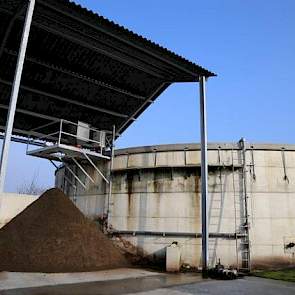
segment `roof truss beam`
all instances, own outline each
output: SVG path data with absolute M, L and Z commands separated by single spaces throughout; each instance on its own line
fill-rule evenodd
M 133 61 L 133 62 L 128 61 L 127 59 L 114 54 L 109 51 L 106 50 L 90 44 L 75 36 L 64 33 L 56 29 L 40 24 L 35 22 L 32 26 L 38 27 L 45 31 L 58 35 L 64 38 L 69 40 L 74 43 L 78 44 L 95 52 L 102 54 L 120 62 L 130 66 L 139 70 L 153 76 L 154 77 L 162 79 L 165 79 L 165 76 L 154 71 L 148 68 L 150 68 L 150 67 L 146 65 L 141 65 L 137 62 Z
M 57 100 L 65 102 L 79 106 L 89 109 L 108 114 L 113 116 L 122 118 L 127 119 L 125 118 L 130 118 L 128 115 L 112 111 L 107 109 L 94 106 L 76 101 L 57 95 L 48 93 L 48 92 L 41 91 L 34 88 L 29 87 L 21 85 L 20 88 L 27 91 L 37 94 L 41 95 Z M 0 79 L 0 83 L 2 83 L 9 86 L 12 86 L 12 83 L 8 81 Z
M 60 119 L 56 117 L 42 114 L 26 110 L 19 108 L 17 108 L 16 111 L 18 113 L 20 113 L 42 119 L 49 120 L 55 122 L 61 121 L 60 120 Z M 1 104 L 0 105 L 0 109 L 4 109 L 7 110 L 8 108 L 8 106 Z
M 25 138 L 13 136 L 11 137 L 11 141 L 18 143 L 27 144 L 28 144 L 29 140 L 28 138 Z M 43 146 L 43 144 L 32 143 L 31 141 L 31 143 L 32 145 Z M 4 137 L 4 132 L 2 135 L 0 132 L 0 139 L 2 139 L 3 140 L 5 136 Z M 4 127 L 0 126 L 0 130 L 4 129 Z
M 145 97 L 120 88 L 109 84 L 102 81 L 97 80 L 83 75 L 57 66 L 52 64 L 49 64 L 43 61 L 41 61 L 35 58 L 29 57 L 27 56 L 25 60 L 30 62 L 36 64 L 43 66 L 49 69 L 63 73 L 71 76 L 88 82 L 95 85 L 110 89 L 113 91 L 120 93 L 127 96 L 142 100 L 143 100 L 147 99 Z M 15 52 L 11 50 L 5 49 L 5 53 L 9 54 L 9 55 L 17 57 L 17 52 Z
M 22 136 L 27 135 L 28 137 L 33 136 L 39 137 L 43 135 L 44 135 L 44 134 L 36 132 L 33 132 L 26 130 L 15 128 L 13 128 L 13 133 L 16 134 L 23 134 L 18 136 Z M 5 131 L 5 126 L 0 125 L 0 131 L 1 129 L 4 134 Z

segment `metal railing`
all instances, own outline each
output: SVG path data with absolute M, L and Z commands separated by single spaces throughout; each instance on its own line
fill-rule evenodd
M 111 141 L 108 135 L 113 133 L 109 131 L 102 131 L 92 127 L 78 123 L 74 123 L 67 120 L 61 119 L 61 120 L 48 123 L 33 129 L 29 133 L 27 144 L 27 152 L 32 151 L 32 145 L 36 150 L 36 145 L 45 147 L 67 145 L 90 150 L 96 151 L 102 153 L 103 150 L 110 147 Z

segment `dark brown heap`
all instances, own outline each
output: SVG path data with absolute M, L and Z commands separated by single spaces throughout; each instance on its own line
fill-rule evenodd
M 0 230 L 0 271 L 43 272 L 68 272 L 89 271 L 120 267 L 128 265 L 125 258 L 106 236 L 100 231 L 95 223 L 87 219 L 64 193 L 58 189 L 50 189 L 18 215 Z

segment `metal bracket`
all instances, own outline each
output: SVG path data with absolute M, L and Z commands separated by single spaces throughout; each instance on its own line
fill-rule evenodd
M 96 171 L 98 172 L 105 181 L 105 182 L 109 184 L 109 181 L 99 169 L 94 163 L 88 155 L 83 151 L 82 151 L 85 157 Z
M 81 185 L 84 189 L 86 189 L 86 185 L 82 182 L 72 169 L 64 162 L 63 162 L 61 157 L 59 157 L 60 161 L 62 162 L 65 167 L 73 176 Z
M 56 169 L 58 169 L 58 166 L 52 161 L 54 160 L 49 160 Z
M 73 160 L 73 161 L 80 169 L 85 175 L 92 183 L 96 183 L 95 182 L 93 179 L 86 171 L 78 161 L 73 157 L 70 158 Z

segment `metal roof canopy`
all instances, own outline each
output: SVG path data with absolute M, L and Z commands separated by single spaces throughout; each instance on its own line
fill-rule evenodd
M 112 130 L 112 126 L 116 125 L 117 135 L 122 133 L 172 82 L 189 82 L 198 81 L 199 76 L 210 77 L 214 74 L 157 45 L 98 15 L 66 0 L 37 0 L 34 12 L 23 71 L 14 125 L 14 134 L 21 135 L 26 135 L 29 130 L 52 120 L 63 119 L 75 122 L 84 121 L 101 130 Z M 0 62 L 1 66 L 0 77 L 0 128 L 4 129 L 6 121 L 10 95 L 27 5 L 27 1 L 11 0 L 0 2 Z
M 205 82 L 207 78 L 215 74 L 120 26 L 80 6 L 66 0 L 0 0 L 0 102 L 0 129 L 5 130 L 5 136 L 2 150 L 0 168 L 0 192 L 3 192 L 11 134 L 24 136 L 32 129 L 49 122 L 64 119 L 75 122 L 83 121 L 100 130 L 109 130 L 116 129 L 116 136 L 120 135 L 167 87 L 174 82 L 200 82 L 201 175 L 202 187 L 202 255 L 203 273 L 206 274 L 208 263 L 208 229 L 207 180 L 208 176 L 207 153 L 206 103 Z

